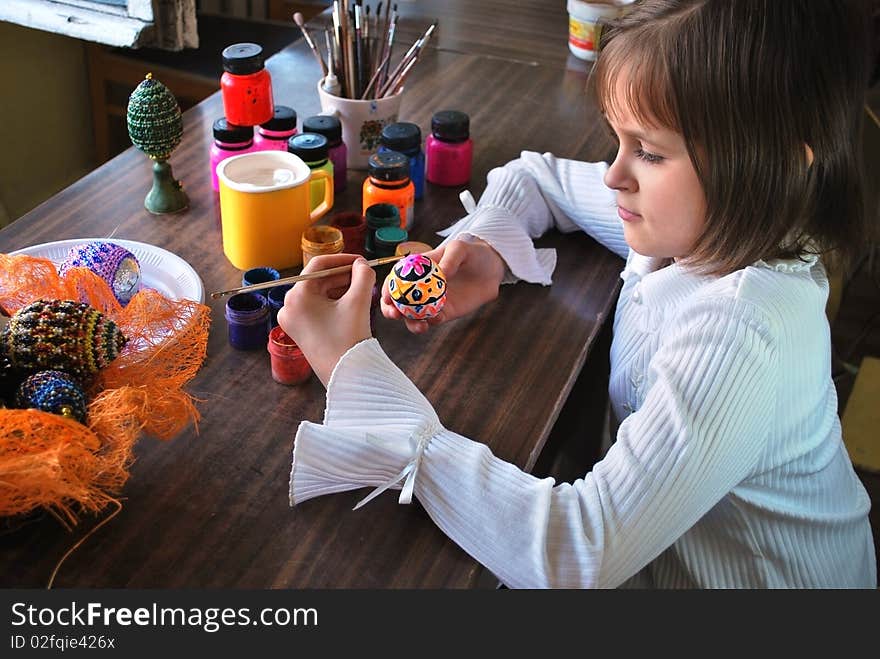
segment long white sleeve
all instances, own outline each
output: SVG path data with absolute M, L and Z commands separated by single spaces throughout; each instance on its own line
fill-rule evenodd
M 829 341 L 824 309 L 828 286 L 820 263 L 762 262 L 722 278 L 700 277 L 675 264 L 652 272 L 649 259 L 630 259 L 617 311 L 611 358 L 610 398 L 621 424 L 615 444 L 589 474 L 569 485 L 538 479 L 493 456 L 487 447 L 444 428 L 426 399 L 370 338 L 351 349 L 338 363 L 329 384 L 324 424 L 302 423 L 297 433 L 290 487 L 291 504 L 332 492 L 368 486 L 404 486 L 404 500 L 410 487 L 436 524 L 470 554 L 510 586 L 616 586 L 638 572 L 649 585 L 668 587 L 877 587 L 873 538 L 868 518 L 870 501 L 852 467 L 843 445 L 828 361 Z
M 591 163 L 557 158 L 548 153 L 523 152 L 519 158 L 491 171 L 487 178 L 487 187 L 475 209 L 447 230 L 441 232 L 447 239 L 477 237 L 486 241 L 501 255 L 515 278 L 535 283 L 549 284 L 555 263 L 555 250 L 535 250 L 532 241 L 553 227 L 563 232 L 582 230 L 625 259 L 629 249 L 624 239 L 621 221 L 618 216 L 614 192 L 605 186 L 603 178 L 608 166 L 603 162 Z

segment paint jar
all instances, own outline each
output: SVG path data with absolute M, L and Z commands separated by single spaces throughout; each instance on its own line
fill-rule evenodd
M 263 48 L 256 43 L 240 43 L 229 46 L 222 51 L 222 65 L 224 72 L 221 77 L 221 93 L 225 117 L 230 123 L 241 126 L 256 126 L 271 120 L 275 111 L 272 94 L 271 76 L 264 66 Z
M 271 374 L 274 381 L 286 385 L 295 385 L 305 382 L 311 375 L 312 369 L 301 350 L 291 338 L 279 326 L 273 328 L 268 336 L 267 349 L 270 355 L 271 365 Z
M 286 151 L 288 139 L 297 133 L 297 115 L 295 110 L 289 106 L 275 105 L 273 118 L 257 127 L 254 139 L 254 150 L 273 150 Z
M 342 139 L 342 126 L 340 121 L 336 116 L 326 115 L 316 115 L 303 120 L 303 132 L 317 133 L 324 136 L 328 142 L 328 156 L 333 164 L 334 172 L 334 186 L 337 193 L 345 190 L 347 182 L 347 148 Z
M 270 327 L 277 327 L 277 315 L 284 303 L 284 299 L 287 292 L 292 288 L 293 284 L 287 284 L 270 288 L 266 295 L 270 310 Z
M 430 251 L 435 248 L 426 243 L 415 241 L 406 241 L 400 243 L 397 245 L 394 253 L 398 256 L 404 256 L 408 254 L 413 254 L 424 253 Z
M 577 57 L 584 60 L 595 60 L 597 56 L 602 26 L 602 20 L 616 17 L 620 12 L 620 8 L 614 4 L 598 2 L 587 2 L 580 0 L 568 0 L 567 5 L 569 16 L 569 34 L 568 41 L 570 51 Z
M 317 208 L 325 197 L 325 186 L 330 185 L 330 207 L 332 207 L 334 195 L 333 182 L 333 165 L 328 156 L 328 146 L 327 139 L 322 135 L 304 132 L 289 138 L 287 150 L 302 159 L 313 173 L 320 170 L 326 171 L 329 178 L 312 180 L 310 184 L 311 196 L 311 210 Z
M 382 130 L 378 152 L 393 151 L 405 154 L 409 159 L 410 177 L 414 186 L 416 200 L 421 199 L 424 193 L 425 169 L 425 157 L 421 147 L 421 130 L 417 124 L 406 122 L 398 122 L 385 126 Z
M 371 258 L 375 258 L 375 233 L 379 228 L 388 227 L 400 227 L 400 214 L 398 208 L 393 204 L 382 203 L 369 206 L 364 212 L 366 223 L 365 246 L 365 255 Z
M 210 162 L 212 187 L 213 191 L 219 191 L 219 185 L 216 168 L 219 163 L 229 157 L 249 152 L 254 150 L 254 132 L 251 126 L 238 126 L 229 123 L 226 118 L 222 117 L 213 122 L 212 130 L 214 140 L 210 149 Z
M 362 208 L 365 216 L 368 206 L 380 203 L 389 203 L 397 206 L 400 216 L 400 226 L 408 230 L 412 227 L 415 192 L 414 187 L 409 175 L 409 162 L 406 156 L 397 152 L 388 151 L 374 154 L 369 159 L 369 176 L 363 183 Z
M 435 185 L 451 187 L 463 185 L 469 181 L 471 174 L 473 151 L 473 143 L 469 136 L 469 116 L 462 112 L 452 110 L 438 111 L 431 118 L 431 132 L 426 141 L 426 179 Z
M 261 347 L 265 344 L 269 329 L 269 307 L 264 297 L 255 293 L 240 293 L 230 297 L 227 301 L 225 315 L 228 326 L 228 339 L 231 346 L 236 349 L 247 350 Z
M 375 251 L 375 257 L 380 258 L 395 255 L 398 245 L 408 240 L 408 232 L 403 228 L 391 226 L 393 227 L 384 227 L 377 229 L 374 239 Z M 384 281 L 391 271 L 394 265 L 393 263 L 388 263 L 375 267 L 377 282 L 380 286 Z
M 320 255 L 342 253 L 344 246 L 344 239 L 341 231 L 335 227 L 323 225 L 320 225 L 311 227 L 304 232 L 302 238 L 302 245 L 303 261 L 304 267 L 314 257 Z
M 333 214 L 328 220 L 328 224 L 340 230 L 343 236 L 344 244 L 344 252 L 347 253 L 363 255 L 364 253 L 367 228 L 364 216 L 357 212 L 351 211 Z
M 245 286 L 256 284 L 261 284 L 274 281 L 280 279 L 280 274 L 276 269 L 269 267 L 256 267 L 245 271 L 242 276 L 242 285 Z M 265 298 L 268 289 L 253 291 L 253 292 Z

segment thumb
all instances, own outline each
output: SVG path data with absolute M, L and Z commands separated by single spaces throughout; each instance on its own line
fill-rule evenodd
M 345 296 L 359 302 L 366 298 L 368 305 L 372 297 L 372 290 L 376 280 L 376 274 L 373 268 L 368 265 L 366 260 L 362 257 L 353 262 L 351 274 L 351 281 L 349 289 Z
M 441 256 L 439 261 L 435 260 L 447 279 L 454 277 L 457 273 L 462 263 L 466 260 L 467 254 L 467 245 L 461 241 L 453 240 L 446 247 Z

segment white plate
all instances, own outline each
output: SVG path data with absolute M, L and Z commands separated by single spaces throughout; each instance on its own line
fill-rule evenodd
M 35 245 L 11 252 L 10 254 L 21 254 L 48 259 L 58 266 L 65 260 L 71 248 L 81 244 L 100 241 L 117 244 L 129 250 L 139 260 L 141 271 L 141 287 L 155 289 L 169 299 L 187 299 L 202 303 L 205 298 L 204 286 L 199 276 L 189 263 L 175 254 L 157 246 L 130 240 L 93 238 L 63 240 Z

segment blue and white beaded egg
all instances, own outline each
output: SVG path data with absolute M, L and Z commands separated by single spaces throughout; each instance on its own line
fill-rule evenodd
M 115 243 L 102 241 L 96 241 L 73 246 L 59 267 L 59 275 L 63 276 L 71 267 L 85 267 L 101 277 L 110 287 L 114 295 L 121 305 L 125 306 L 140 288 L 140 264 L 134 254 L 127 249 Z

